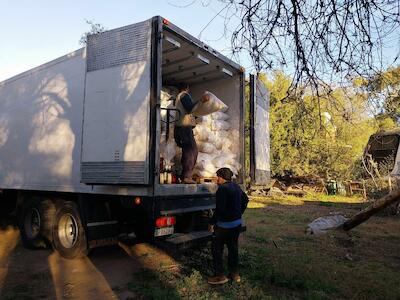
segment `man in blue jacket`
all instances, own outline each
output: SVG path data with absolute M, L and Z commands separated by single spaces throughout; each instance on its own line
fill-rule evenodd
M 214 271 L 214 276 L 208 278 L 208 283 L 216 285 L 225 283 L 229 280 L 223 273 L 223 252 L 225 243 L 228 249 L 228 267 L 230 279 L 235 282 L 240 282 L 240 277 L 238 271 L 238 238 L 241 230 L 242 222 L 242 215 L 247 206 L 249 200 L 247 196 L 237 184 L 231 181 L 233 174 L 229 168 L 222 168 L 217 171 L 217 183 L 219 186 L 216 195 L 216 209 L 210 221 L 210 231 L 214 232 L 212 243 L 212 251 Z

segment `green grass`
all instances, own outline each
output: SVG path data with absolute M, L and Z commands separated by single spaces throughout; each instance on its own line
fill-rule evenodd
M 338 202 L 313 200 L 310 204 L 302 199 L 285 200 L 283 205 L 278 203 L 276 199 L 254 197 L 245 214 L 247 232 L 242 235 L 239 253 L 242 282 L 238 284 L 229 283 L 222 286 L 214 287 L 207 284 L 207 277 L 212 274 L 212 258 L 208 247 L 190 250 L 176 254 L 174 258 L 180 265 L 180 272 L 148 270 L 136 274 L 129 287 L 137 295 L 143 299 L 350 299 L 400 299 L 400 243 L 400 217 L 372 218 L 349 233 L 334 232 L 318 237 L 305 235 L 305 229 L 308 223 L 319 216 L 326 215 L 337 210 L 350 215 L 359 211 L 361 203 L 353 198 L 347 200 L 342 197 Z
M 148 269 L 144 269 L 136 274 L 135 273 L 134 280 L 128 284 L 128 289 L 142 296 L 146 299 L 180 299 L 179 295 L 175 289 L 168 284 L 168 276 L 162 273 L 155 273 Z

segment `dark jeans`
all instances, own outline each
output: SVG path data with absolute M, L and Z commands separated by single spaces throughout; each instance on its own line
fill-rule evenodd
M 192 127 L 180 127 L 176 126 L 174 130 L 174 138 L 176 143 L 182 150 L 181 165 L 182 163 L 182 179 L 187 178 L 192 178 L 193 170 L 195 166 L 197 158 L 198 152 L 197 145 L 194 137 Z
M 223 254 L 224 246 L 226 243 L 228 250 L 228 267 L 229 273 L 233 274 L 238 272 L 238 263 L 239 259 L 238 254 L 238 240 L 241 228 L 241 225 L 236 227 L 227 229 L 214 226 L 214 233 L 212 243 L 212 249 L 213 263 L 215 276 L 223 275 Z

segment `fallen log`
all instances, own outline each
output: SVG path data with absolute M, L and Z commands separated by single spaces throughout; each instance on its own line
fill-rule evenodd
M 345 222 L 342 227 L 344 231 L 348 231 L 362 223 L 370 218 L 371 216 L 385 208 L 394 203 L 400 201 L 400 190 L 394 190 L 389 194 L 374 202 L 374 203 L 363 210 L 356 214 Z

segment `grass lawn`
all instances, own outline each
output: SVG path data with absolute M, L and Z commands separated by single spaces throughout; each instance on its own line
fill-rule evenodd
M 175 254 L 173 262 L 155 264 L 135 274 L 128 288 L 140 298 L 145 299 L 400 299 L 400 217 L 381 214 L 373 217 L 348 233 L 334 231 L 322 236 L 310 236 L 305 234 L 306 225 L 318 217 L 338 212 L 349 217 L 367 205 L 358 198 L 316 196 L 306 198 L 291 198 L 275 199 L 260 197 L 252 197 L 244 217 L 248 230 L 240 237 L 240 270 L 243 282 L 236 284 L 229 283 L 222 286 L 214 287 L 207 284 L 207 277 L 212 274 L 212 260 L 208 246 Z

